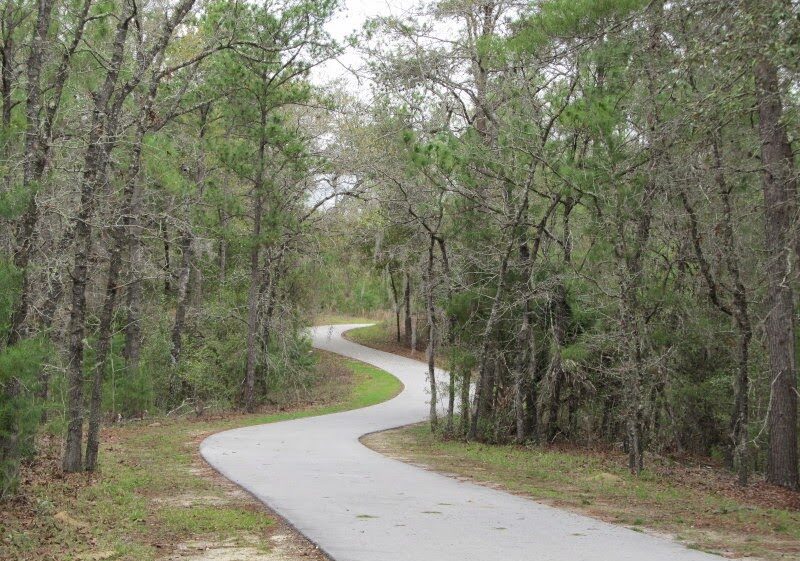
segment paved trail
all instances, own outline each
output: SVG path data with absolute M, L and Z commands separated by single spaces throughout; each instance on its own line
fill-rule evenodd
M 342 339 L 341 333 L 358 325 L 339 325 L 313 328 L 313 346 L 377 366 L 402 380 L 406 389 L 393 400 L 367 408 L 335 414 L 231 430 L 208 437 L 201 445 L 202 456 L 214 467 L 280 514 L 336 561 L 718 561 L 722 558 L 690 550 L 678 544 L 536 503 L 520 497 L 439 475 L 385 457 L 359 444 L 359 436 L 423 420 L 427 417 L 425 365 L 421 362 L 378 351 Z

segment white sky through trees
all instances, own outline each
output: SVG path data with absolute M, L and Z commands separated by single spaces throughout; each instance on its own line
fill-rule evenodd
M 380 16 L 390 16 L 401 17 L 407 14 L 412 7 L 419 4 L 418 0 L 341 0 L 339 10 L 326 27 L 331 36 L 341 44 L 345 44 L 348 37 L 354 33 L 360 32 L 365 22 L 370 18 Z M 320 83 L 327 83 L 341 80 L 349 91 L 354 92 L 358 91 L 359 81 L 356 75 L 363 65 L 363 60 L 358 50 L 348 46 L 344 53 L 335 60 L 328 61 L 313 71 L 313 81 Z

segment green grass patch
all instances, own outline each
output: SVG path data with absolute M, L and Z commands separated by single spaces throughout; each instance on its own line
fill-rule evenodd
M 153 561 L 172 554 L 177 544 L 197 540 L 212 543 L 246 543 L 267 550 L 270 546 L 268 533 L 276 521 L 251 498 L 231 493 L 199 458 L 198 447 L 203 438 L 212 433 L 233 428 L 332 413 L 373 405 L 394 397 L 403 389 L 399 380 L 380 369 L 332 354 L 319 352 L 315 385 L 299 401 L 277 404 L 278 411 L 249 415 L 237 415 L 211 420 L 155 418 L 135 424 L 111 427 L 104 431 L 99 473 L 89 476 L 83 473 L 59 478 L 60 439 L 42 443 L 42 456 L 28 476 L 32 481 L 25 489 L 28 504 L 2 505 L 0 512 L 0 560 L 29 561 L 65 561 L 84 559 L 99 552 L 107 559 L 134 561 Z
M 381 320 L 375 318 L 371 318 L 364 316 L 359 316 L 343 314 L 325 313 L 317 316 L 314 321 L 314 325 L 330 325 L 371 323 Z
M 334 360 L 338 361 L 350 371 L 352 376 L 352 385 L 346 400 L 335 403 L 298 409 L 291 411 L 261 415 L 256 415 L 246 418 L 235 419 L 215 425 L 222 430 L 229 428 L 276 422 L 335 413 L 374 405 L 395 397 L 402 391 L 403 385 L 396 377 L 378 368 L 356 360 L 342 358 L 337 356 Z
M 372 347 L 378 345 L 385 345 L 389 339 L 388 332 L 388 325 L 384 322 L 378 322 L 371 325 L 350 330 L 345 334 L 349 340 L 363 345 Z
M 662 471 L 655 467 L 639 477 L 632 476 L 624 467 L 624 458 L 618 453 L 555 448 L 491 445 L 438 440 L 425 423 L 365 437 L 365 443 L 378 451 L 445 472 L 470 477 L 476 481 L 499 485 L 510 491 L 642 531 L 649 530 L 675 535 L 688 546 L 738 556 L 756 556 L 772 559 L 800 559 L 800 511 L 770 508 L 726 496 L 725 490 L 731 487 L 722 478 L 718 483 L 710 472 L 671 465 Z
M 213 506 L 215 507 L 199 507 L 187 508 L 173 507 L 162 509 L 160 513 L 160 518 L 171 532 L 192 535 L 204 535 L 227 536 L 232 532 L 243 532 L 256 533 L 264 531 L 275 522 L 272 519 L 264 516 L 259 512 L 249 511 L 237 508 Z

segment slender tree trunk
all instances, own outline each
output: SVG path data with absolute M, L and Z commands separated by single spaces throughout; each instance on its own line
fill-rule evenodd
M 245 379 L 243 400 L 245 408 L 248 412 L 253 412 L 255 408 L 255 378 L 257 363 L 257 343 L 259 288 L 260 272 L 259 268 L 260 254 L 260 236 L 263 205 L 261 192 L 256 192 L 255 197 L 253 232 L 253 244 L 250 250 L 250 285 L 248 291 L 247 338 Z
M 430 387 L 430 411 L 429 415 L 432 433 L 436 431 L 438 427 L 437 402 L 437 391 L 435 371 L 435 352 L 437 332 L 436 331 L 436 322 L 434 300 L 434 258 L 435 240 L 431 235 L 428 251 L 428 259 L 426 273 L 426 303 L 428 330 L 427 360 L 428 366 L 428 376 Z
M 163 241 L 164 256 L 162 269 L 164 276 L 164 292 L 168 297 L 172 290 L 172 270 L 170 253 L 171 255 L 168 227 L 165 221 L 162 219 L 159 223 L 159 228 Z
M 15 60 L 16 47 L 14 33 L 19 22 L 15 21 L 16 3 L 12 0 L 7 0 L 0 16 L 3 34 L 2 41 L 2 49 L 0 49 L 0 99 L 2 99 L 2 126 L 5 131 L 10 131 L 13 105 L 12 92 L 15 79 Z M 10 143 L 6 140 L 1 152 L 5 160 Z
M 89 222 L 93 213 L 97 176 L 103 166 L 99 133 L 95 132 L 95 137 L 87 155 L 82 190 L 80 210 L 75 228 L 75 254 L 72 275 L 72 300 L 69 326 L 68 403 L 68 427 L 62 468 L 67 472 L 76 472 L 82 470 L 82 440 L 84 415 L 83 392 L 84 379 L 83 372 L 83 359 L 85 328 L 86 298 L 86 287 L 88 276 L 88 263 L 92 245 L 92 234 Z
M 513 249 L 518 245 L 521 233 L 519 229 L 522 220 L 527 217 L 529 195 L 527 189 L 514 216 L 513 230 L 502 257 L 498 273 L 498 283 L 491 310 L 482 334 L 482 344 L 479 361 L 479 380 L 476 388 L 469 432 L 467 438 L 471 440 L 477 437 L 479 419 L 485 412 L 487 405 L 487 398 L 492 389 L 489 385 L 489 379 L 487 372 L 490 346 L 492 342 L 496 325 L 500 318 L 500 308 L 504 294 L 508 265 Z
M 49 332 L 54 321 L 56 312 L 61 304 L 64 294 L 64 280 L 59 266 L 51 265 L 47 270 L 48 286 L 47 293 L 41 312 L 41 329 L 45 332 Z M 41 403 L 47 403 L 49 397 L 50 383 L 50 377 L 48 369 L 43 366 L 40 370 L 37 397 Z M 73 240 L 73 230 L 69 229 L 62 237 L 57 248 L 56 255 L 67 254 L 70 250 Z M 42 423 L 46 422 L 48 414 L 47 409 L 43 407 L 41 419 Z
M 136 133 L 133 145 L 133 152 L 124 194 L 124 204 L 122 221 L 124 232 L 123 239 L 127 238 L 127 247 L 129 259 L 128 284 L 126 294 L 126 303 L 127 319 L 125 329 L 125 340 L 123 350 L 127 375 L 131 376 L 138 372 L 142 339 L 141 332 L 142 280 L 144 265 L 144 249 L 141 237 L 142 194 L 141 173 L 142 152 L 145 135 L 148 129 L 147 122 L 155 102 L 160 80 L 156 71 L 152 76 L 147 94 L 137 122 Z M 159 55 L 155 68 L 158 70 L 163 59 L 163 55 Z
M 128 233 L 130 269 L 131 275 L 126 294 L 126 306 L 127 316 L 123 354 L 125 360 L 127 376 L 135 375 L 139 369 L 142 339 L 141 321 L 142 309 L 142 273 L 144 261 L 144 249 L 140 238 L 139 223 L 138 218 L 132 218 L 128 224 L 130 228 Z M 141 203 L 137 202 L 133 206 L 132 216 L 138 217 Z
M 767 265 L 769 308 L 765 323 L 770 360 L 771 378 L 771 405 L 769 413 L 770 440 L 768 454 L 767 481 L 791 489 L 798 489 L 796 342 L 794 308 L 793 281 L 796 275 L 791 265 L 791 247 L 797 247 L 792 232 L 796 206 L 795 200 L 797 189 L 791 148 L 782 119 L 782 110 L 777 71 L 773 65 L 763 59 L 755 64 L 755 77 L 759 116 L 765 221 L 765 247 L 768 260 Z
M 267 109 L 262 106 L 260 119 L 261 129 L 261 137 L 258 154 L 258 171 L 253 191 L 254 201 L 252 244 L 250 251 L 250 284 L 248 292 L 247 335 L 246 361 L 243 400 L 246 411 L 255 412 L 255 382 L 258 359 L 258 349 L 257 345 L 258 331 L 259 289 L 261 276 L 260 267 L 262 221 L 264 209 L 264 176 L 266 164 L 266 129 Z
M 171 334 L 171 350 L 170 354 L 173 369 L 177 368 L 180 363 L 182 350 L 182 337 L 185 326 L 186 314 L 189 306 L 190 294 L 190 280 L 192 263 L 193 241 L 190 232 L 185 232 L 181 238 L 180 246 L 182 255 L 180 268 L 177 281 L 177 293 L 175 317 Z M 171 397 L 173 401 L 178 398 L 181 387 L 176 375 L 173 375 L 173 380 L 171 386 Z
M 278 282 L 281 274 L 280 263 L 283 254 L 273 255 L 269 250 L 263 265 L 263 271 L 259 289 L 261 333 L 261 346 L 260 377 L 266 390 L 269 386 L 270 371 L 271 367 L 270 360 L 270 343 L 272 339 L 272 320 L 274 315 Z
M 127 376 L 135 375 L 139 368 L 142 339 L 141 322 L 143 289 L 142 280 L 144 265 L 144 249 L 141 237 L 141 215 L 142 209 L 141 180 L 138 163 L 132 175 L 128 180 L 130 191 L 128 195 L 129 205 L 128 211 L 123 218 L 123 223 L 126 233 L 126 237 L 129 260 L 128 284 L 126 292 L 126 313 L 125 338 L 123 352 Z M 141 162 L 141 149 L 144 130 L 138 140 L 135 158 Z
M 515 440 L 519 443 L 524 442 L 526 437 L 525 414 L 525 375 L 528 371 L 526 364 L 533 359 L 529 355 L 529 342 L 531 328 L 528 310 L 523 311 L 523 323 L 518 336 L 519 347 L 517 364 L 514 369 L 514 407 L 515 429 Z
M 171 389 L 173 402 L 177 400 L 178 392 L 186 389 L 186 383 L 177 381 L 177 369 L 181 360 L 183 332 L 185 328 L 186 315 L 191 303 L 192 292 L 198 288 L 192 286 L 194 247 L 194 237 L 191 224 L 192 219 L 191 212 L 192 206 L 191 197 L 188 193 L 184 195 L 182 215 L 184 224 L 180 240 L 181 256 L 181 265 L 179 270 L 178 279 L 175 318 L 171 335 L 171 356 L 173 371 L 173 383 Z M 205 180 L 205 154 L 203 145 L 209 106 L 202 106 L 200 111 L 199 136 L 200 146 L 194 169 L 192 180 L 201 197 Z M 155 98 L 157 82 L 154 82 L 149 99 L 148 110 Z
M 533 326 L 532 297 L 531 299 L 532 288 L 533 258 L 532 258 L 527 236 L 523 235 L 519 250 L 520 260 L 523 266 L 523 275 L 524 279 L 523 290 L 525 290 L 524 306 L 521 329 L 518 338 L 519 350 L 519 358 L 514 370 L 514 402 L 515 424 L 515 438 L 518 443 L 524 442 L 526 436 L 526 389 L 533 379 L 531 365 L 536 362 Z M 526 208 L 524 213 L 527 217 L 528 212 Z
M 752 332 L 749 326 L 749 321 L 737 320 L 739 331 L 738 356 L 738 365 L 735 386 L 735 400 L 734 411 L 731 422 L 731 431 L 735 447 L 734 454 L 734 463 L 737 470 L 739 485 L 746 486 L 748 482 L 749 470 L 748 435 L 749 409 L 748 397 L 749 377 L 749 347 L 752 336 Z
M 113 319 L 118 289 L 118 279 L 121 268 L 123 239 L 120 239 L 122 232 L 117 232 L 112 240 L 113 246 L 110 258 L 104 305 L 100 317 L 96 362 L 93 375 L 92 392 L 90 402 L 90 409 L 84 467 L 85 471 L 94 471 L 96 468 L 99 450 L 99 436 L 101 420 L 102 394 L 102 382 L 107 366 L 112 335 Z
M 471 372 L 469 368 L 465 368 L 462 373 L 460 402 L 460 425 L 459 434 L 465 437 L 468 435 L 470 424 L 470 400 L 471 378 Z
M 225 238 L 226 234 L 225 231 L 227 227 L 227 215 L 224 210 L 219 210 L 220 222 L 223 232 L 220 237 L 218 251 L 219 285 L 224 286 L 226 282 L 227 262 L 228 243 Z
M 118 293 L 118 282 L 122 266 L 122 258 L 126 243 L 126 232 L 130 235 L 130 225 L 132 221 L 137 220 L 139 191 L 139 174 L 141 163 L 141 154 L 145 131 L 145 121 L 154 102 L 158 82 L 154 80 L 138 121 L 128 179 L 123 190 L 122 212 L 112 229 L 111 250 L 105 300 L 100 319 L 97 356 L 90 405 L 90 411 L 84 467 L 88 471 L 95 471 L 98 458 L 102 400 L 102 381 L 107 369 L 112 334 L 113 320 Z M 130 327 L 132 340 L 131 348 L 127 349 L 126 356 L 129 360 L 132 351 L 138 368 L 138 324 L 139 318 L 137 309 L 132 312 L 129 307 L 128 313 L 134 327 Z M 128 240 L 128 244 L 134 251 L 141 251 L 138 232 L 134 232 L 132 237 L 136 238 L 135 242 Z M 128 299 L 137 306 L 140 294 Z M 139 276 L 135 270 L 133 276 Z
M 621 373 L 626 406 L 625 421 L 629 459 L 630 472 L 639 476 L 643 468 L 643 444 L 642 439 L 643 399 L 641 387 L 644 376 L 644 363 L 642 345 L 642 330 L 639 292 L 643 283 L 644 270 L 642 264 L 642 257 L 649 238 L 652 208 L 653 185 L 649 180 L 640 207 L 632 243 L 626 243 L 624 218 L 618 216 L 618 241 L 615 251 L 619 264 L 620 290 L 620 334 L 622 339 L 623 361 Z
M 400 317 L 400 304 L 396 284 L 392 273 L 389 269 L 388 273 L 390 281 L 390 285 L 392 293 L 393 301 L 393 306 L 395 317 L 396 323 L 396 340 L 398 344 L 401 342 Z
M 405 343 L 408 348 L 413 348 L 413 339 L 412 332 L 413 328 L 412 324 L 411 305 L 411 283 L 410 274 L 406 270 L 405 277 L 404 304 L 404 327 Z
M 552 441 L 555 437 L 558 430 L 558 414 L 561 407 L 561 395 L 565 379 L 561 351 L 568 343 L 568 328 L 571 312 L 567 301 L 566 288 L 560 277 L 554 290 L 551 306 L 551 317 L 554 352 L 549 373 L 551 390 L 547 423 L 547 440 Z
M 122 62 L 129 25 L 132 17 L 132 7 L 126 2 L 124 12 L 117 26 L 109 69 L 100 90 L 96 93 L 92 121 L 84 163 L 80 205 L 75 227 L 75 253 L 72 274 L 72 299 L 69 328 L 68 366 L 67 370 L 68 386 L 68 425 L 63 460 L 63 469 L 67 472 L 76 472 L 82 469 L 82 440 L 84 415 L 83 392 L 83 360 L 86 306 L 86 288 L 88 277 L 88 266 L 92 245 L 92 230 L 90 222 L 94 213 L 96 190 L 105 185 L 109 153 L 114 143 L 107 137 L 115 130 L 115 124 L 110 122 L 109 114 L 110 100 L 116 86 Z
M 454 432 L 454 422 L 456 391 L 456 379 L 457 375 L 452 367 L 448 373 L 448 397 L 447 416 L 445 432 L 448 437 L 452 436 Z M 444 276 L 446 283 L 446 290 L 448 303 L 453 301 L 453 281 L 445 239 L 437 234 L 434 238 L 439 248 Z M 447 330 L 446 337 L 440 335 L 440 340 L 446 340 L 449 348 L 453 349 L 456 344 L 456 337 L 457 319 L 454 314 L 447 314 Z
M 454 430 L 455 398 L 456 400 L 456 373 L 452 368 L 448 373 L 448 403 L 447 408 L 446 431 L 447 437 L 452 437 Z
M 43 142 L 41 117 L 42 105 L 41 101 L 42 95 L 40 80 L 42 70 L 44 54 L 54 4 L 54 0 L 38 0 L 37 5 L 38 13 L 27 64 L 26 118 L 25 155 L 23 162 L 23 186 L 29 197 L 28 205 L 21 221 L 17 237 L 19 242 L 14 258 L 15 267 L 22 273 L 22 284 L 19 298 L 11 318 L 8 345 L 14 344 L 28 335 L 24 331 L 28 316 L 33 287 L 28 265 L 30 261 L 35 241 L 34 234 L 39 215 L 36 193 L 45 168 L 46 149 Z
M 731 422 L 731 432 L 734 445 L 734 462 L 738 475 L 738 483 L 742 486 L 747 485 L 749 474 L 749 448 L 748 444 L 749 404 L 749 349 L 752 338 L 752 326 L 748 309 L 747 292 L 741 277 L 738 254 L 734 237 L 732 205 L 730 199 L 730 190 L 724 176 L 718 142 L 714 141 L 713 148 L 716 182 L 720 190 L 720 194 L 723 204 L 723 217 L 722 230 L 727 269 L 733 280 L 733 312 L 738 334 L 738 365 L 735 383 L 735 402 Z
M 650 19 L 650 34 L 646 72 L 650 105 L 646 118 L 650 133 L 648 175 L 637 210 L 638 214 L 633 225 L 632 239 L 628 239 L 621 219 L 618 229 L 618 243 L 615 251 L 621 262 L 620 297 L 620 323 L 624 354 L 623 379 L 626 401 L 626 427 L 628 442 L 629 466 L 630 472 L 639 475 L 643 468 L 643 399 L 642 384 L 644 379 L 643 316 L 640 292 L 644 282 L 643 258 L 650 239 L 654 199 L 657 191 L 656 176 L 662 141 L 655 136 L 660 120 L 656 103 L 658 98 L 656 73 L 661 51 L 661 21 L 663 17 L 663 0 L 658 0 L 649 4 Z
M 561 396 L 564 380 L 564 374 L 562 365 L 560 352 L 556 351 L 556 353 L 551 364 L 549 375 L 551 388 L 549 398 L 548 414 L 546 428 L 546 435 L 545 440 L 550 443 L 555 439 L 558 433 L 558 416 L 561 406 Z
M 528 353 L 529 358 L 527 363 L 528 371 L 527 375 L 528 387 L 525 396 L 525 433 L 529 435 L 537 441 L 539 440 L 538 411 L 538 391 L 539 377 L 538 359 L 535 334 L 532 328 L 528 341 L 529 346 Z

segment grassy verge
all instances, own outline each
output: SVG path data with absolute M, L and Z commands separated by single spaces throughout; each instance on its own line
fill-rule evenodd
M 344 335 L 345 338 L 352 341 L 369 347 L 422 361 L 426 360 L 426 340 L 421 340 L 417 342 L 417 350 L 410 350 L 402 341 L 398 342 L 396 336 L 396 329 L 392 321 L 385 320 L 383 321 L 378 321 L 372 325 L 354 329 L 347 331 Z M 442 357 L 437 357 L 436 364 L 440 367 L 444 366 Z
M 164 558 L 189 560 L 256 561 L 324 558 L 319 553 L 252 498 L 214 473 L 198 456 L 198 444 L 206 435 L 230 428 L 330 413 L 367 406 L 394 397 L 402 388 L 401 383 L 389 374 L 365 364 L 320 352 L 317 382 L 306 396 L 285 401 L 260 414 L 211 419 L 157 419 L 104 429 L 100 473 L 63 476 L 59 469 L 60 439 L 42 439 L 40 456 L 35 465 L 25 467 L 21 498 L 0 506 L 0 560 L 119 560 L 144 561 Z
M 693 547 L 737 557 L 748 556 L 772 559 L 800 559 L 800 495 L 758 481 L 744 490 L 736 486 L 732 475 L 718 466 L 694 460 L 649 457 L 647 471 L 639 478 L 632 477 L 625 468 L 626 460 L 619 452 L 589 450 L 576 447 L 529 448 L 517 446 L 495 446 L 455 441 L 442 441 L 431 434 L 427 426 L 416 426 L 369 436 L 363 440 L 366 444 L 383 453 L 439 471 L 470 479 L 637 530 L 665 534 Z M 424 352 L 414 353 L 397 342 L 393 324 L 382 322 L 350 331 L 345 336 L 363 345 L 420 359 Z
M 353 341 L 367 346 L 382 345 L 387 345 L 392 342 L 389 338 L 387 332 L 387 324 L 384 322 L 378 322 L 371 325 L 354 329 L 347 331 L 346 337 Z
M 314 325 L 325 325 L 346 324 L 369 323 L 382 321 L 383 314 L 375 314 L 374 317 L 352 315 L 331 313 L 325 313 L 317 315 L 313 322 Z
M 654 457 L 646 473 L 637 479 L 623 469 L 623 459 L 619 453 L 563 448 L 530 448 L 519 446 L 500 446 L 440 440 L 432 435 L 427 425 L 419 425 L 368 436 L 364 443 L 385 454 L 432 469 L 472 480 L 638 530 L 668 535 L 692 547 L 736 557 L 749 556 L 771 559 L 800 559 L 800 512 L 789 496 L 762 484 L 756 484 L 744 492 L 737 489 L 731 476 L 705 465 L 689 466 Z

